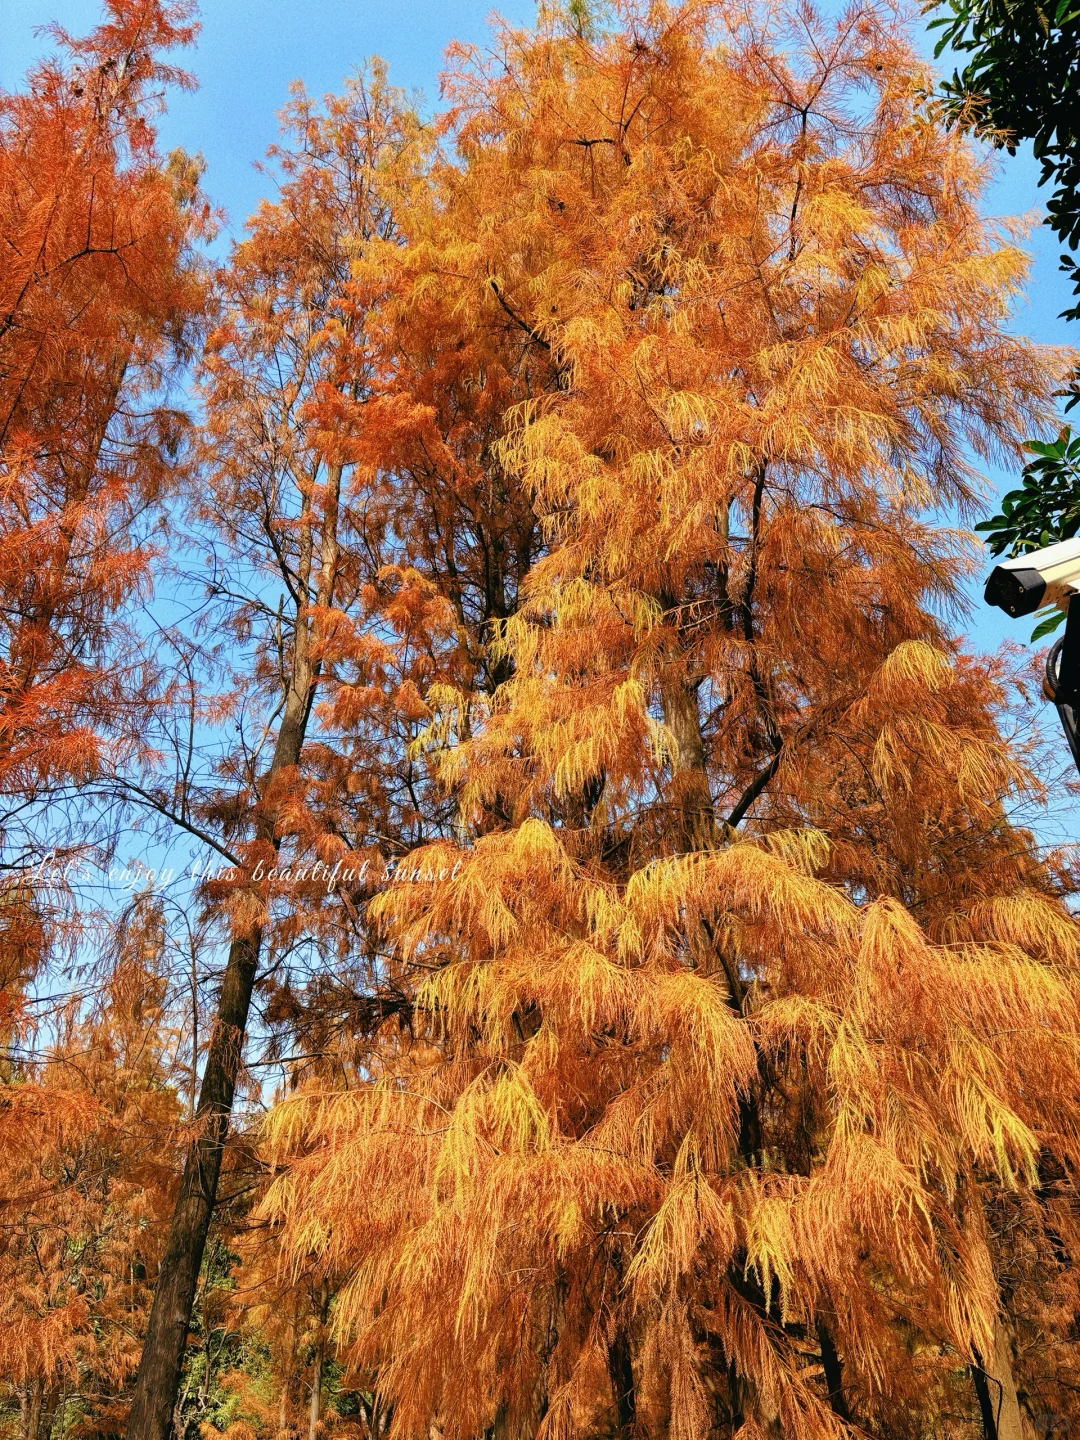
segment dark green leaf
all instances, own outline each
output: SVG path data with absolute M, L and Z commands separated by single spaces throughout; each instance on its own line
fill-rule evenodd
M 1062 623 L 1066 617 L 1064 612 L 1055 610 L 1038 624 L 1032 632 L 1031 641 L 1035 642 L 1056 630 Z

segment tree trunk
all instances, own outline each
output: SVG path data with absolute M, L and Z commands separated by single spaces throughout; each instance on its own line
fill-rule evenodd
M 618 1432 L 621 1437 L 629 1436 L 636 1419 L 636 1394 L 629 1340 L 624 1331 L 620 1330 L 615 1335 L 608 1349 L 608 1368 L 613 1394 Z
M 286 1440 L 290 1432 L 289 1419 L 289 1399 L 290 1379 L 294 1370 L 296 1349 L 295 1326 L 291 1321 L 288 1327 L 287 1357 L 282 1365 L 278 1413 L 278 1440 Z
M 24 1440 L 38 1440 L 43 1394 L 43 1381 L 38 1378 L 28 1380 L 21 1398 L 21 1415 Z
M 824 1374 L 830 1405 L 836 1415 L 846 1422 L 850 1423 L 851 1417 L 843 1389 L 842 1364 L 829 1328 L 823 1320 L 819 1320 L 817 1327 L 818 1338 Z
M 28 1381 L 20 1396 L 20 1416 L 23 1440 L 47 1440 L 51 1433 L 60 1395 L 57 1389 L 46 1389 L 44 1379 L 35 1378 Z
M 127 1432 L 131 1440 L 166 1440 L 171 1427 L 173 1409 L 204 1250 L 217 1194 L 217 1187 L 261 943 L 261 932 L 257 927 L 231 943 L 196 1115 L 200 1130 L 189 1150 L 156 1287 Z
M 200 1269 L 213 1211 L 262 942 L 262 930 L 257 924 L 231 942 L 196 1111 L 198 1132 L 189 1149 L 156 1286 L 127 1431 L 128 1440 L 168 1440 Z M 298 607 L 290 679 L 273 755 L 262 785 L 265 791 L 281 772 L 299 763 L 320 668 L 311 658 L 311 622 L 306 606 Z M 336 529 L 341 467 L 331 469 L 324 520 L 316 603 L 325 606 L 332 600 L 338 555 Z M 301 594 L 307 595 L 312 554 L 311 515 L 306 511 L 307 534 L 302 540 Z M 257 817 L 256 834 L 277 852 L 281 844 L 272 815 L 265 810 Z
M 321 1418 L 321 1396 L 323 1353 L 323 1343 L 321 1333 L 315 1350 L 309 1413 L 309 1433 L 308 1440 L 316 1440 Z
M 680 849 L 685 853 L 714 848 L 716 841 L 715 811 L 709 787 L 704 744 L 702 739 L 697 684 L 680 678 L 662 688 L 662 702 L 664 721 L 674 738 L 678 749 L 672 776 L 672 794 L 680 816 Z
M 309 1414 L 309 1440 L 315 1440 L 321 1419 L 321 1392 L 326 1335 L 330 1301 L 330 1289 L 325 1280 L 321 1285 L 316 1313 L 317 1324 Z
M 1014 1379 L 1011 1338 L 1007 1327 L 1000 1318 L 995 1320 L 993 1336 L 993 1354 L 984 1359 L 977 1350 L 973 1349 L 975 1363 L 972 1367 L 973 1380 L 979 1404 L 985 1440 L 1024 1440 L 1023 1423 Z

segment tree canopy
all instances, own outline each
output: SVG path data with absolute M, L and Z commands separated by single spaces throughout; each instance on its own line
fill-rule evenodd
M 214 264 L 192 249 L 210 224 L 197 161 L 157 156 L 150 121 L 161 48 L 193 39 L 187 7 L 111 0 L 106 24 L 9 101 L 24 133 L 53 154 L 58 96 L 125 79 L 106 174 L 148 200 L 109 223 L 110 246 L 65 244 L 54 264 L 89 288 L 55 300 L 46 246 L 22 283 L 70 327 L 33 349 L 17 316 L 9 328 L 41 400 L 0 460 L 12 517 L 49 544 L 19 586 L 10 673 L 32 631 L 37 666 L 5 737 L 25 819 L 7 829 L 0 1137 L 9 1178 L 0 1233 L 0 1421 L 22 1440 L 125 1434 L 137 1440 L 667 1440 L 964 1436 L 1010 1440 L 1067 1427 L 1076 1413 L 1080 1027 L 1075 861 L 1027 828 L 1046 800 L 1041 740 L 1018 719 L 1028 679 L 1007 655 L 975 655 L 956 633 L 975 544 L 941 515 L 977 516 L 986 461 L 1020 462 L 1026 435 L 1050 436 L 1071 356 L 1015 335 L 1009 321 L 1028 269 L 1021 247 L 980 212 L 990 159 L 932 104 L 930 75 L 894 18 L 858 3 L 838 17 L 716 3 L 544 6 L 530 30 L 496 22 L 489 47 L 452 49 L 440 114 L 426 121 L 374 60 L 320 104 L 295 88 L 270 162 L 278 187 Z M 58 863 L 148 858 L 172 846 L 196 855 L 197 871 L 96 902 Z M 80 203 L 90 234 L 105 192 L 73 181 L 24 166 L 55 210 Z M 74 416 L 101 405 L 93 453 Z M 64 580 L 46 614 L 42 575 Z

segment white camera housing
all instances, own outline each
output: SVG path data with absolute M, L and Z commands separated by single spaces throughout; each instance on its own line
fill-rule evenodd
M 987 580 L 984 596 L 986 603 L 997 606 L 1013 617 L 1025 616 L 1044 606 L 1054 604 L 1063 610 L 1067 610 L 1071 594 L 1080 593 L 1080 537 L 1054 544 L 1003 562 L 995 567 Z

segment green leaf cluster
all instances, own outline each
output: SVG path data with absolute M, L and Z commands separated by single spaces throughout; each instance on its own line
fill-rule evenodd
M 1074 251 L 1080 243 L 1080 94 L 1077 71 L 1080 66 L 1080 4 L 1071 0 L 949 0 L 932 0 L 928 10 L 945 8 L 950 12 L 932 21 L 929 28 L 941 30 L 934 56 L 948 48 L 970 57 L 965 67 L 943 83 L 939 93 L 948 121 L 982 134 L 1013 154 L 1019 141 L 1030 140 L 1042 169 L 1040 184 L 1053 182 L 1054 194 L 1047 204 L 1048 222 L 1060 240 Z M 1080 296 L 1080 268 L 1070 254 L 1062 254 L 1061 263 L 1072 279 L 1075 293 Z M 1068 318 L 1080 318 L 1080 302 L 1063 313 Z
M 976 531 L 982 532 L 993 555 L 1018 556 L 1076 536 L 1080 528 L 1080 435 L 1074 435 L 1070 426 L 1064 426 L 1053 443 L 1029 441 L 1025 447 L 1034 457 L 1023 469 L 1020 486 L 1003 496 L 1001 512 L 975 526 Z M 1056 609 L 1036 626 L 1031 640 L 1037 640 L 1056 629 L 1065 617 Z

